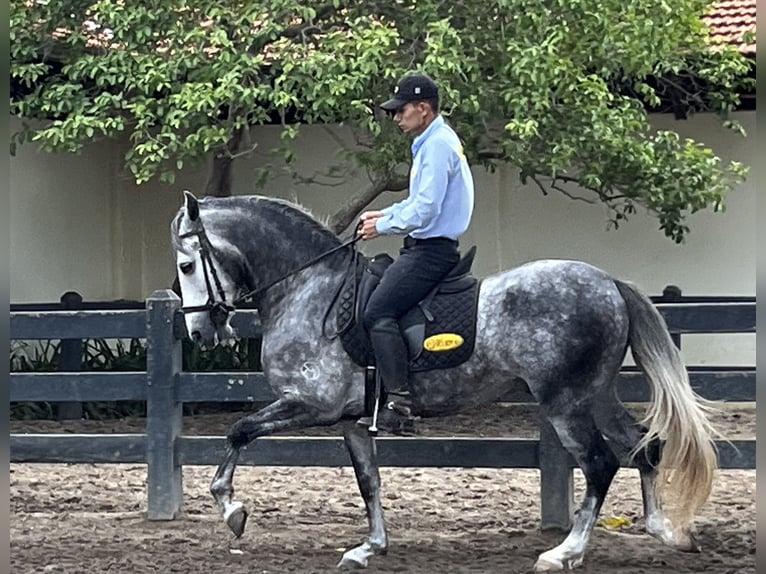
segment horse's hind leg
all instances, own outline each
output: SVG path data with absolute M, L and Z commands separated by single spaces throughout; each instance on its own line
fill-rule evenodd
M 307 411 L 305 404 L 294 399 L 283 398 L 253 414 L 242 418 L 233 425 L 227 437 L 227 445 L 224 457 L 215 474 L 210 489 L 227 525 L 238 538 L 243 534 L 247 518 L 247 514 L 242 503 L 233 501 L 233 476 L 241 448 L 252 442 L 255 438 L 281 431 L 302 428 L 316 424 L 320 422 L 315 415 Z
M 663 511 L 656 489 L 657 471 L 661 456 L 660 441 L 654 440 L 648 444 L 646 448 L 638 451 L 632 460 L 640 474 L 644 513 L 647 532 L 667 545 L 685 551 L 697 551 L 699 548 L 690 532 L 676 530 Z M 613 392 L 603 400 L 598 422 L 601 429 L 610 441 L 610 446 L 619 457 L 627 461 L 647 429 L 636 421 L 634 417 L 626 410 Z
M 573 527 L 564 541 L 556 547 L 541 554 L 535 565 L 535 571 L 545 571 L 577 568 L 582 563 L 588 542 L 610 484 L 619 467 L 619 460 L 610 449 L 598 429 L 590 410 L 590 406 L 576 401 L 561 401 L 561 406 L 541 405 L 541 413 L 550 421 L 563 445 L 573 457 L 583 472 L 586 483 L 586 491 L 580 507 L 575 517 Z
M 380 488 L 381 484 L 376 452 L 376 445 L 367 430 L 354 423 L 349 423 L 344 426 L 344 440 L 350 455 L 360 491 L 364 500 L 369 528 L 369 535 L 367 540 L 362 544 L 346 552 L 338 564 L 338 568 L 367 568 L 369 558 L 376 554 L 386 554 L 388 542 L 380 496 Z

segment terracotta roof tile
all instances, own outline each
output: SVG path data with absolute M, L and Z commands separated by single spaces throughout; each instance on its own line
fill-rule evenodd
M 714 44 L 725 44 L 736 46 L 743 54 L 752 56 L 756 54 L 755 34 L 756 30 L 756 0 L 720 0 L 713 5 L 711 10 L 703 19 L 704 23 L 709 27 L 710 37 Z M 91 21 L 85 21 L 83 25 L 83 32 L 89 36 L 88 41 L 88 46 L 101 46 L 111 40 L 111 30 L 99 30 L 99 26 Z M 68 30 L 60 28 L 54 32 L 54 37 L 60 38 L 72 33 Z M 752 38 L 744 36 L 748 33 L 752 33 Z
M 710 13 L 702 19 L 710 29 L 711 40 L 715 43 L 721 43 L 736 46 L 743 54 L 755 56 L 756 52 L 755 36 L 756 28 L 756 0 L 721 0 L 715 4 Z M 747 32 L 752 33 L 752 39 L 744 37 Z

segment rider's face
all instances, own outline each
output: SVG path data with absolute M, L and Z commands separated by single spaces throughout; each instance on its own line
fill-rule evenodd
M 424 102 L 409 102 L 397 110 L 394 115 L 394 120 L 398 125 L 402 131 L 409 134 L 418 135 L 424 131 L 428 125 L 430 106 Z

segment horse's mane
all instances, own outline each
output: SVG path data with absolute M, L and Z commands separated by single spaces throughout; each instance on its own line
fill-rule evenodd
M 257 214 L 264 219 L 278 226 L 283 226 L 287 229 L 299 228 L 307 231 L 297 248 L 310 252 L 319 247 L 327 249 L 337 246 L 340 242 L 339 238 L 325 225 L 314 217 L 312 213 L 305 207 L 297 203 L 277 198 L 255 195 L 247 196 L 232 196 L 223 198 L 213 197 L 207 197 L 199 200 L 200 211 L 204 216 L 204 212 L 209 210 L 224 211 L 230 211 L 238 217 L 248 218 L 248 214 Z M 178 231 L 181 219 L 184 215 L 183 207 L 177 214 L 171 225 L 174 247 L 179 249 L 178 240 Z
M 330 241 L 333 245 L 337 245 L 340 241 L 335 233 L 334 233 L 323 223 L 313 216 L 308 208 L 298 203 L 276 198 L 271 198 L 260 196 L 253 196 L 266 210 L 285 217 L 293 223 L 310 230 L 313 239 L 317 239 L 323 242 Z

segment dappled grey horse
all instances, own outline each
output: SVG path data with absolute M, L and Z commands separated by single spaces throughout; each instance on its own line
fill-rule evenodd
M 413 373 L 411 383 L 414 414 L 426 417 L 443 415 L 498 400 L 518 378 L 527 384 L 541 411 L 584 474 L 587 488 L 570 532 L 561 544 L 542 553 L 534 566 L 539 572 L 579 566 L 609 486 L 623 459 L 631 456 L 640 473 L 647 531 L 667 545 L 684 550 L 696 550 L 690 520 L 710 494 L 716 463 L 712 428 L 707 420 L 705 404 L 691 389 L 688 376 L 662 318 L 649 299 L 635 287 L 581 261 L 540 260 L 484 278 L 480 285 L 475 350 L 468 360 L 454 368 Z M 365 413 L 365 369 L 352 362 L 338 338 L 325 335 L 326 314 L 343 278 L 351 248 L 299 206 L 284 201 L 257 196 L 197 199 L 187 192 L 171 227 L 188 333 L 197 341 L 219 340 L 235 335 L 230 325 L 233 302 L 253 292 L 262 325 L 262 366 L 268 383 L 279 398 L 275 402 L 235 423 L 228 434 L 225 455 L 210 488 L 228 527 L 241 537 L 247 516 L 242 503 L 233 500 L 233 477 L 240 449 L 257 438 L 279 432 L 345 421 L 344 438 L 366 508 L 370 531 L 364 543 L 344 553 L 338 567 L 366 567 L 371 556 L 387 552 L 388 540 L 381 503 L 380 482 L 374 438 L 354 422 Z M 614 382 L 628 349 L 650 383 L 653 399 L 645 421 L 638 424 L 617 399 Z

